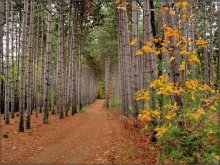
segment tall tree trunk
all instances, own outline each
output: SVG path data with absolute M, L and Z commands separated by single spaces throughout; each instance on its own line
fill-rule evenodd
M 207 48 L 204 48 L 203 58 L 204 60 L 204 80 L 205 84 L 209 85 L 209 64 Z M 204 28 L 203 35 L 204 40 L 207 40 L 206 29 L 206 24 L 207 14 L 206 7 L 206 3 L 205 1 L 203 2 L 204 8 L 204 26 L 203 24 Z
M 108 110 L 109 108 L 109 85 L 110 71 L 110 55 L 108 51 L 107 54 L 105 56 L 105 105 Z
M 63 2 L 60 2 L 59 7 L 59 17 L 58 30 L 59 46 L 59 55 L 58 62 L 59 66 L 58 71 L 58 92 L 59 90 L 58 97 L 58 103 L 59 117 L 62 118 L 64 117 L 63 106 L 63 97 L 64 93 L 63 84 L 63 76 L 64 78 L 63 71 L 63 56 L 64 51 L 63 48 L 64 48 L 63 37 L 64 37 L 63 34 L 64 30 L 63 32 Z
M 197 20 L 191 20 L 190 26 L 191 30 L 190 34 L 191 40 L 192 41 L 191 44 L 191 50 L 194 50 L 195 48 L 195 43 L 194 45 L 195 39 L 195 21 Z M 191 65 L 192 71 L 191 70 L 192 74 L 192 78 L 194 79 L 196 78 L 195 74 L 196 76 L 196 68 L 195 63 L 194 61 Z M 190 15 L 191 15 L 193 14 L 195 9 L 193 8 L 195 8 L 195 4 L 194 0 L 191 0 L 191 2 Z M 194 19 L 196 19 L 195 17 Z
M 14 93 L 15 89 L 14 91 L 15 77 L 14 79 L 15 75 L 15 71 L 14 73 L 15 69 L 14 54 L 14 3 L 12 0 L 11 5 L 11 51 L 12 63 L 11 61 L 12 65 L 12 70 L 11 85 L 11 118 L 14 118 L 14 107 L 15 103 L 14 105 L 15 102 L 14 97 L 15 99 L 14 95 L 15 97 Z M 17 46 L 17 43 L 16 44 Z
M 26 42 L 27 24 L 28 10 L 29 2 L 28 0 L 24 0 L 24 7 L 23 22 L 22 41 L 22 48 L 21 59 L 22 57 L 21 64 L 21 71 L 20 75 L 21 85 L 20 104 L 19 125 L 19 132 L 24 132 L 24 119 L 25 101 L 25 90 L 26 78 L 25 73 L 26 63 L 25 65 L 26 57 Z
M 39 59 L 40 55 L 39 57 L 40 52 L 39 49 L 39 45 L 40 41 L 39 43 L 40 37 L 39 38 L 40 30 L 40 18 L 38 15 L 37 24 L 37 32 L 36 37 L 37 39 L 36 52 L 34 56 L 35 56 L 35 62 L 36 62 L 34 66 L 35 66 L 36 70 L 35 68 L 35 84 L 34 89 L 35 87 L 34 91 L 35 95 L 35 102 L 36 118 L 38 117 L 39 103 L 39 99 L 38 84 L 38 80 L 40 77 L 39 67 L 38 67 L 40 63 L 40 57 Z M 38 6 L 38 13 L 40 12 L 40 8 Z
M 218 79 L 218 82 L 217 83 L 220 89 L 220 1 L 217 2 L 218 10 L 217 8 L 218 16 L 218 66 L 217 64 L 218 68 L 218 77 L 217 75 Z
M 31 116 L 33 96 L 33 41 L 34 33 L 33 35 L 34 21 L 34 8 L 35 2 L 36 1 L 32 0 L 30 10 L 31 8 L 30 15 L 30 21 L 29 38 L 29 47 L 28 54 L 29 52 L 28 63 L 28 87 L 27 104 L 27 115 L 26 124 L 26 128 L 29 129 L 31 128 Z
M 16 80 L 15 95 L 15 111 L 18 112 L 19 110 L 19 99 L 20 101 L 19 96 L 19 74 L 17 73 L 20 73 L 20 58 L 21 50 L 20 52 L 21 46 L 21 32 L 22 16 L 21 10 L 20 8 L 19 15 L 19 25 L 17 26 L 20 26 L 16 29 L 18 29 L 16 33 L 17 34 L 18 32 L 18 38 L 17 40 L 17 35 L 16 36 L 16 44 L 17 42 L 16 47 L 17 52 L 16 55 L 16 67 L 17 71 Z
M 136 44 L 132 46 L 132 55 L 133 61 L 132 59 L 133 67 L 132 65 L 133 75 L 133 81 L 132 92 L 132 96 L 136 93 L 138 92 L 138 77 L 139 79 L 138 72 L 138 61 L 139 57 L 136 54 L 136 53 L 138 50 L 138 43 L 134 43 Z M 133 0 L 132 3 L 132 39 L 134 40 L 138 40 L 138 5 L 136 1 L 137 0 Z M 132 99 L 133 111 L 134 111 L 133 115 L 136 119 L 138 117 L 139 111 L 138 106 L 138 102 L 134 99 Z
M 48 3 L 48 17 L 47 30 L 47 34 L 46 51 L 47 56 L 46 61 L 46 67 L 45 74 L 46 72 L 45 83 L 45 88 L 46 86 L 45 93 L 45 97 L 44 116 L 43 122 L 44 124 L 48 123 L 49 111 L 50 92 L 50 73 L 51 57 L 51 30 L 52 14 L 52 4 L 51 0 L 49 0 Z
M 6 58 L 5 67 L 5 109 L 4 113 L 5 117 L 5 124 L 9 124 L 10 120 L 9 122 L 9 105 L 10 99 L 9 101 L 10 95 L 10 88 L 9 71 L 9 6 L 10 8 L 9 0 L 6 0 L 6 53 L 5 60 Z
M 45 60 L 44 45 L 44 12 L 43 7 L 44 9 L 44 2 L 41 7 L 43 11 L 41 27 L 41 54 L 40 52 L 41 60 L 41 73 L 40 88 L 40 110 L 39 112 L 41 113 L 43 109 L 44 103 L 44 78 L 45 64 Z
M 76 73 L 77 69 L 76 56 L 77 58 L 76 51 L 76 38 L 75 40 L 76 34 L 76 13 L 77 15 L 76 11 L 75 7 L 73 8 L 75 12 L 73 12 L 72 22 L 71 37 L 72 45 L 71 50 L 71 54 L 72 60 L 71 58 L 72 66 L 72 74 L 71 78 L 72 84 L 72 98 L 71 100 L 72 110 L 71 114 L 74 115 L 76 112 L 77 114 L 77 100 L 76 95 L 77 91 L 76 86 L 77 88 L 76 83 Z
M 210 76 L 209 79 L 210 83 L 212 81 L 214 81 L 214 60 L 213 45 L 213 0 L 210 0 L 209 5 L 210 5 L 209 8 L 210 8 L 209 13 L 209 25 L 210 41 L 209 45 L 210 55 L 210 59 L 209 66 L 210 70 L 209 75 Z
M 3 77 L 4 72 L 3 57 L 3 35 L 4 19 L 4 1 L 1 0 L 0 3 L 0 115 L 3 111 L 4 109 L 4 105 L 3 107 L 4 103 L 3 104 L 4 97 L 4 84 L 3 86 L 4 82 Z

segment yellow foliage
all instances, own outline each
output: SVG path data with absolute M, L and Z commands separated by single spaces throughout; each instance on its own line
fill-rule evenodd
M 172 56 L 169 61 L 168 63 L 173 62 L 171 61 L 175 60 L 175 57 Z
M 161 52 L 158 50 L 154 52 L 156 55 L 159 55 Z
M 186 11 L 188 6 L 188 2 L 187 1 L 183 1 L 182 4 L 182 10 L 185 11 Z
M 189 39 L 185 38 L 187 37 L 182 37 L 182 40 L 186 43 L 190 42 Z
M 150 87 L 154 88 L 158 86 L 161 86 L 165 83 L 167 83 L 169 78 L 168 75 L 163 75 L 159 77 L 159 79 L 153 81 L 150 85 Z
M 187 80 L 185 83 L 185 84 L 188 89 L 192 89 L 193 87 L 193 85 L 192 85 L 190 80 Z
M 152 41 L 156 43 L 160 42 L 159 41 L 159 39 L 155 38 L 151 38 Z
M 115 0 L 115 3 L 118 4 L 119 4 L 121 0 Z
M 119 10 L 126 11 L 126 7 L 121 5 L 120 5 L 116 8 Z
M 155 129 L 157 132 L 156 136 L 159 138 L 163 136 L 168 130 L 168 128 L 164 126 L 160 127 L 155 128 Z
M 150 121 L 151 120 L 150 113 L 148 111 L 144 111 L 141 115 L 140 113 L 138 117 L 140 120 L 145 120 Z
M 196 45 L 202 46 L 203 48 L 207 48 L 207 42 L 205 40 L 201 39 L 197 40 L 196 41 Z
M 179 69 L 181 71 L 185 70 L 185 62 L 182 62 Z
M 176 43 L 176 46 L 179 47 L 181 45 L 181 41 L 180 41 Z
M 150 98 L 149 96 L 149 92 L 144 90 L 141 90 L 135 94 L 134 99 L 137 101 L 144 100 L 148 101 Z
M 181 2 L 176 2 L 175 5 L 177 7 L 179 7 L 181 4 Z
M 181 56 L 182 55 L 187 54 L 187 51 L 183 49 L 180 51 Z
M 170 51 L 171 51 L 174 49 L 172 48 L 167 49 Z
M 211 105 L 210 108 L 210 110 L 215 111 L 218 109 L 214 106 L 216 105 Z
M 166 115 L 165 117 L 167 120 L 171 120 L 172 117 L 170 115 Z
M 137 43 L 137 38 L 135 38 L 131 40 L 130 45 L 133 46 Z
M 192 63 L 193 62 L 200 63 L 200 59 L 199 61 L 198 57 L 193 54 L 194 55 L 192 55 L 188 58 L 188 62 Z
M 137 51 L 136 54 L 137 55 L 143 55 L 143 50 L 141 49 Z
M 170 9 L 167 7 L 162 7 L 161 6 L 160 11 L 166 11 Z
M 153 48 L 148 46 L 144 46 L 143 49 L 146 53 L 154 53 L 156 50 Z
M 169 12 L 170 15 L 175 15 L 175 11 L 171 10 Z
M 156 110 L 153 110 L 151 113 L 152 118 L 153 117 L 158 117 L 156 116 L 160 115 L 160 111 Z
M 158 86 L 162 86 L 163 85 L 160 80 L 153 80 L 155 81 L 151 82 L 150 87 L 154 88 Z

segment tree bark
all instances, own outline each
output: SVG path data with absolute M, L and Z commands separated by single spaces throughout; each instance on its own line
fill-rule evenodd
M 30 129 L 31 127 L 31 115 L 33 100 L 33 70 L 34 72 L 33 63 L 33 42 L 34 36 L 33 32 L 34 24 L 34 8 L 35 2 L 36 1 L 32 0 L 30 6 L 31 11 L 30 12 L 30 21 L 29 38 L 29 47 L 28 54 L 29 52 L 28 63 L 28 87 L 27 104 L 27 114 L 26 125 L 26 129 Z
M 24 119 L 25 101 L 25 84 L 26 78 L 25 74 L 26 62 L 25 64 L 26 58 L 26 42 L 27 24 L 28 10 L 29 2 L 28 0 L 24 0 L 24 7 L 23 22 L 22 41 L 22 48 L 21 59 L 22 57 L 21 64 L 21 71 L 20 75 L 21 85 L 20 102 L 20 107 L 19 112 L 20 110 L 19 117 L 19 132 L 24 132 Z
M 5 107 L 4 108 L 5 112 L 4 110 L 5 120 L 5 124 L 9 124 L 10 123 L 9 118 L 9 105 L 10 99 L 9 101 L 10 95 L 10 88 L 9 71 L 9 32 L 10 34 L 9 29 L 9 6 L 10 8 L 9 0 L 6 0 L 6 50 L 5 61 L 6 59 L 5 66 Z
M 44 100 L 45 98 L 44 104 L 45 102 L 44 109 L 44 114 L 43 123 L 46 124 L 48 123 L 49 115 L 49 109 L 50 93 L 50 78 L 51 58 L 51 30 L 52 14 L 52 4 L 51 0 L 49 0 L 48 3 L 48 13 L 47 30 L 47 34 L 46 51 L 46 56 L 47 54 L 46 61 L 46 66 L 45 75 L 46 73 L 45 80 L 45 95 Z
M 1 74 L 0 79 L 0 114 L 3 113 L 4 109 L 4 100 L 3 102 L 4 98 L 4 82 L 3 78 L 4 72 L 3 57 L 3 35 L 4 19 L 4 1 L 2 0 L 0 2 L 0 76 Z

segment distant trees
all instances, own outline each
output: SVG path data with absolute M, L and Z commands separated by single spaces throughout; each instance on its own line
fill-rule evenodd
M 84 23 L 87 17 L 84 8 L 87 2 L 83 2 L 71 0 L 68 2 L 61 2 L 55 3 L 50 0 L 46 2 L 32 1 L 25 0 L 21 2 L 0 1 L 0 52 L 1 64 L 0 68 L 1 74 L 0 80 L 1 84 L 1 95 L 0 103 L 1 111 L 4 115 L 5 123 L 9 125 L 10 113 L 12 118 L 16 117 L 14 115 L 19 109 L 19 131 L 24 133 L 24 124 L 26 124 L 26 129 L 31 129 L 31 118 L 32 112 L 36 112 L 36 117 L 38 117 L 38 112 L 44 112 L 43 123 L 45 124 L 49 122 L 49 111 L 53 114 L 59 114 L 60 119 L 68 115 L 68 110 L 73 115 L 84 106 L 95 101 L 96 95 L 96 75 L 89 63 L 87 58 L 84 54 L 83 41 L 84 34 L 78 35 L 82 28 L 88 27 L 88 23 Z M 92 7 L 96 10 L 94 3 L 87 3 Z M 77 11 L 81 11 L 80 15 Z M 84 13 L 86 17 L 83 19 Z M 65 32 L 68 28 L 68 33 Z

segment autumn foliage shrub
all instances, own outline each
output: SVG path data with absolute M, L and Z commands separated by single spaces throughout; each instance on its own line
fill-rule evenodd
M 219 152 L 217 144 L 219 137 L 218 121 L 214 120 L 214 119 L 217 114 L 218 105 L 216 100 L 219 98 L 217 89 L 215 90 L 208 86 L 200 83 L 196 80 L 187 80 L 182 84 L 175 84 L 168 81 L 168 76 L 164 75 L 150 84 L 150 87 L 155 89 L 155 97 L 164 105 L 157 104 L 155 109 L 146 108 L 139 117 L 143 120 L 156 120 L 157 125 L 153 129 L 157 132 L 156 136 L 162 148 L 162 152 L 158 156 L 158 161 L 173 163 L 212 163 L 219 160 Z M 146 91 L 142 91 L 142 93 L 136 96 L 136 100 L 142 99 L 149 100 L 149 93 Z M 172 103 L 172 98 L 175 94 L 181 96 L 182 106 L 177 106 L 176 102 Z

